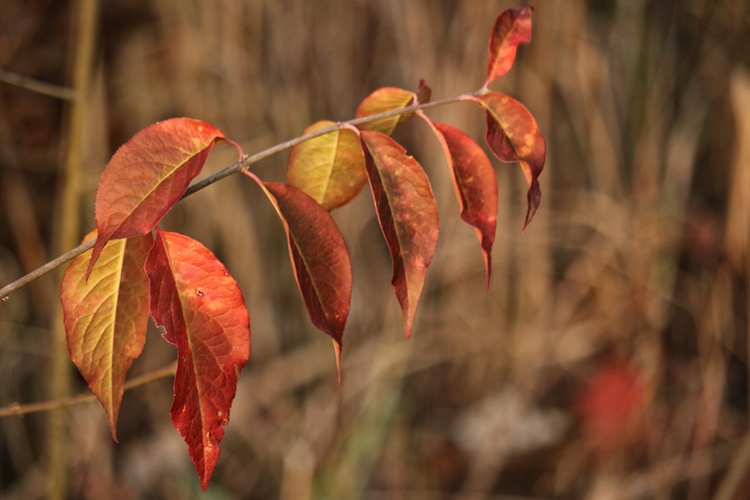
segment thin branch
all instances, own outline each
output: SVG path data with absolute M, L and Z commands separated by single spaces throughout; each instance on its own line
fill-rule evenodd
M 96 240 L 95 238 L 86 242 L 58 257 L 6 286 L 0 289 L 0 301 L 8 301 L 10 294 L 51 271 L 81 254 L 93 247 Z
M 339 130 L 346 126 L 354 126 L 386 118 L 454 103 L 466 100 L 469 96 L 463 95 L 461 96 L 426 103 L 416 104 L 410 106 L 337 123 L 328 127 L 314 131 L 276 145 L 253 155 L 246 156 L 242 161 L 237 162 L 206 178 L 190 186 L 181 199 L 186 197 L 222 179 L 246 169 L 251 165 L 282 151 L 307 141 Z M 478 91 L 469 95 L 472 96 L 479 95 L 484 91 Z M 0 299 L 2 299 L 2 290 L 0 290 Z
M 210 185 L 231 175 L 248 168 L 253 164 L 263 159 L 307 141 L 336 131 L 346 126 L 354 126 L 390 117 L 468 100 L 485 92 L 486 90 L 482 89 L 473 93 L 426 103 L 417 104 L 398 109 L 337 123 L 331 126 L 302 135 L 271 147 L 253 155 L 246 155 L 243 159 L 228 166 L 216 173 L 190 186 L 181 198 L 181 200 Z M 96 240 L 94 239 L 84 243 L 26 275 L 0 289 L 0 301 L 8 301 L 10 294 L 54 269 L 92 248 Z
M 0 69 L 0 81 L 34 92 L 68 101 L 72 101 L 78 98 L 75 91 L 69 88 L 48 83 L 37 80 Z
M 12 403 L 0 409 L 0 418 L 10 416 L 21 416 L 29 414 L 53 410 L 96 401 L 96 397 L 92 394 L 88 392 L 67 398 L 24 405 L 17 403 Z M 174 375 L 176 370 L 176 363 L 173 363 L 168 366 L 129 380 L 124 385 L 125 391 L 148 384 L 154 381 Z

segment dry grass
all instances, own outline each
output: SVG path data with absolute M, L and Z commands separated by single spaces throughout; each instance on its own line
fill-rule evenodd
M 750 6 L 741 0 L 619 1 L 547 0 L 536 5 L 533 43 L 521 49 L 517 67 L 495 87 L 519 98 L 537 118 L 548 143 L 548 165 L 542 177 L 543 205 L 528 232 L 519 234 L 525 207 L 523 178 L 517 166 L 497 165 L 501 198 L 492 287 L 485 295 L 482 258 L 472 230 L 461 223 L 436 142 L 420 123 L 409 124 L 398 135 L 429 172 L 439 202 L 442 227 L 438 252 L 429 274 L 412 339 L 406 341 L 389 283 L 390 263 L 366 192 L 336 215 L 353 256 L 355 283 L 352 313 L 346 331 L 342 388 L 337 392 L 331 343 L 311 326 L 295 288 L 280 223 L 252 183 L 233 177 L 187 199 L 165 221 L 165 227 L 197 238 L 217 253 L 240 283 L 251 309 L 254 354 L 244 371 L 210 491 L 215 498 L 709 498 L 735 466 L 740 498 L 750 495 L 741 443 L 748 430 L 750 187 Z M 93 227 L 93 197 L 102 167 L 115 148 L 142 127 L 169 116 L 193 116 L 215 124 L 251 153 L 292 137 L 317 119 L 349 119 L 362 98 L 379 86 L 413 87 L 425 77 L 438 99 L 474 90 L 484 79 L 486 41 L 493 19 L 510 1 L 188 1 L 106 2 L 102 9 L 101 50 L 86 130 L 84 226 Z M 76 498 L 198 498 L 199 486 L 182 440 L 170 424 L 171 382 L 164 380 L 126 393 L 120 418 L 120 444 L 112 444 L 101 408 L 92 404 L 69 408 L 69 494 Z M 60 100 L 0 83 L 0 285 L 52 258 L 65 106 Z M 0 306 L 0 405 L 45 400 L 55 278 L 44 278 Z M 69 11 L 59 2 L 6 0 L 0 13 L 0 68 L 53 83 L 69 82 Z M 7 498 L 35 498 L 44 492 L 44 415 L 0 419 L 0 487 Z M 600 367 L 625 366 L 638 402 L 631 421 L 603 437 L 581 418 L 588 387 L 595 387 Z M 436 110 L 430 114 L 482 137 L 483 117 L 477 108 L 464 104 Z M 133 376 L 170 364 L 175 352 L 153 330 Z M 284 155 L 257 165 L 261 177 L 282 178 Z M 207 170 L 212 172 L 231 161 L 232 151 L 216 151 Z

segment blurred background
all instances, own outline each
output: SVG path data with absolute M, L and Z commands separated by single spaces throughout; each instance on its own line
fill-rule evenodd
M 750 106 L 750 4 L 745 0 L 549 0 L 534 2 L 533 43 L 520 47 L 516 67 L 491 87 L 520 99 L 535 116 L 549 146 L 541 209 L 522 236 L 526 186 L 519 166 L 495 163 L 501 194 L 492 283 L 486 294 L 483 261 L 473 229 L 462 223 L 440 147 L 425 125 L 412 120 L 395 135 L 427 169 L 440 207 L 441 235 L 410 339 L 405 339 L 400 311 L 390 285 L 391 266 L 367 190 L 335 214 L 349 247 L 354 267 L 353 305 L 344 340 L 342 384 L 338 391 L 331 341 L 312 326 L 297 291 L 280 222 L 253 182 L 235 175 L 180 202 L 161 225 L 200 240 L 222 260 L 242 287 L 252 320 L 252 356 L 243 371 L 213 481 L 203 495 L 185 444 L 169 420 L 172 377 L 163 377 L 125 393 L 114 444 L 100 405 L 90 402 L 0 419 L 0 497 L 16 499 L 51 498 L 390 498 L 592 498 L 750 498 L 749 390 Z M 381 85 L 414 89 L 424 77 L 437 100 L 473 91 L 485 82 L 487 42 L 494 19 L 503 9 L 528 4 L 503 0 L 334 0 L 106 1 L 88 15 L 81 2 L 2 0 L 0 11 L 0 287 L 75 246 L 93 226 L 94 195 L 101 172 L 114 150 L 141 128 L 167 117 L 189 116 L 213 123 L 251 154 L 290 138 L 318 119 L 352 119 L 359 101 Z M 59 271 L 34 282 L 0 305 L 0 407 L 5 410 L 86 393 L 86 386 L 67 357 L 58 303 Z M 132 367 L 131 378 L 171 366 L 177 353 L 150 324 L 145 351 Z M 483 138 L 484 116 L 476 105 L 462 103 L 430 110 L 429 115 Z M 255 165 L 264 180 L 283 179 L 287 152 Z M 233 162 L 237 153 L 225 145 L 212 152 L 204 176 Z

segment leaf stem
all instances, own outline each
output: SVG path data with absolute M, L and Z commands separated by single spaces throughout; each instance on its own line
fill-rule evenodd
M 181 198 L 181 200 L 208 186 L 231 175 L 247 169 L 253 164 L 282 151 L 307 141 L 336 131 L 346 126 L 354 126 L 394 116 L 437 107 L 469 100 L 484 93 L 486 89 L 481 89 L 472 93 L 430 102 L 415 104 L 410 106 L 337 123 L 328 127 L 311 132 L 283 142 L 252 155 L 246 155 L 243 159 L 228 166 L 216 173 L 190 186 Z M 12 293 L 90 249 L 94 246 L 96 239 L 92 239 L 71 250 L 0 289 L 0 301 L 7 301 Z

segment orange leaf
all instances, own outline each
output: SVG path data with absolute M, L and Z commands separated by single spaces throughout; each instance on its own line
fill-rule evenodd
M 527 194 L 528 207 L 523 230 L 529 225 L 541 201 L 541 192 L 538 179 L 545 165 L 546 148 L 544 139 L 533 116 L 520 102 L 504 94 L 497 92 L 490 92 L 473 99 L 487 110 L 487 124 L 486 141 L 492 151 L 498 159 L 504 162 L 518 162 L 521 166 L 529 187 Z
M 145 341 L 148 313 L 149 287 L 143 266 L 152 243 L 151 233 L 141 236 L 109 242 L 104 248 L 88 280 L 84 279 L 92 250 L 73 259 L 63 275 L 60 298 L 62 303 L 67 341 L 70 357 L 105 410 L 112 436 L 116 440 L 117 419 L 123 394 L 126 374 L 132 363 L 141 354 Z M 84 242 L 96 237 L 96 231 L 92 231 L 84 238 Z
M 444 149 L 448 166 L 451 171 L 455 189 L 461 210 L 461 219 L 475 228 L 483 252 L 486 270 L 486 284 L 488 289 L 491 276 L 491 252 L 495 237 L 498 205 L 498 189 L 496 175 L 490 162 L 483 150 L 472 138 L 460 130 L 450 125 L 442 123 L 433 123 L 424 113 L 418 112 L 432 128 Z
M 337 365 L 340 370 L 340 357 L 343 333 L 350 309 L 352 289 L 352 271 L 350 257 L 344 240 L 334 220 L 324 208 L 302 191 L 288 184 L 272 182 L 264 182 L 250 172 L 244 172 L 258 183 L 274 205 L 285 227 L 289 246 L 290 256 L 298 286 L 313 324 L 333 339 Z
M 421 165 L 396 142 L 385 134 L 369 131 L 361 131 L 361 137 L 364 145 L 367 170 L 379 222 L 393 261 L 393 271 L 392 282 L 403 313 L 406 335 L 410 335 L 416 309 L 423 287 L 427 269 L 435 253 L 439 229 L 438 210 L 429 181 Z
M 308 194 L 318 203 L 328 210 L 344 205 L 357 195 L 366 182 L 366 174 L 362 149 L 357 133 L 353 130 L 344 128 L 307 141 L 296 146 L 291 150 L 287 165 L 287 174 L 288 182 Z M 332 121 L 320 121 L 307 128 L 305 134 L 334 125 Z
M 156 238 L 145 265 L 150 284 L 151 299 L 150 308 L 156 324 L 165 328 L 164 338 L 178 348 L 178 364 L 174 384 L 174 397 L 171 413 L 172 422 L 188 444 L 188 451 L 198 472 L 203 490 L 207 487 L 220 453 L 219 444 L 224 434 L 223 426 L 228 423 L 231 404 L 235 395 L 238 375 L 248 359 L 250 350 L 250 321 L 241 291 L 226 269 L 209 250 L 195 240 L 183 235 L 162 231 L 157 228 Z
M 531 40 L 531 14 L 534 7 L 522 7 L 514 9 L 508 9 L 499 15 L 495 22 L 489 42 L 489 50 L 488 75 L 487 80 L 484 85 L 485 88 L 496 78 L 505 74 L 513 67 L 518 44 L 528 44 Z
M 96 196 L 96 222 L 99 236 L 94 247 L 87 274 L 91 271 L 107 240 L 142 235 L 152 230 L 161 219 L 186 191 L 192 179 L 200 173 L 211 149 L 218 141 L 231 143 L 239 150 L 239 146 L 225 139 L 223 133 L 211 125 L 201 121 L 187 118 L 174 118 L 151 125 L 138 132 L 113 155 L 102 176 Z
M 385 87 L 376 90 L 362 101 L 356 112 L 356 117 L 359 118 L 402 108 L 418 103 L 418 96 L 413 92 L 393 87 Z M 365 123 L 358 126 L 360 130 L 378 131 L 388 135 L 392 134 L 398 125 L 413 117 L 413 112 L 401 115 L 396 115 L 371 122 Z M 420 92 L 428 99 L 430 94 L 428 86 L 420 85 Z

